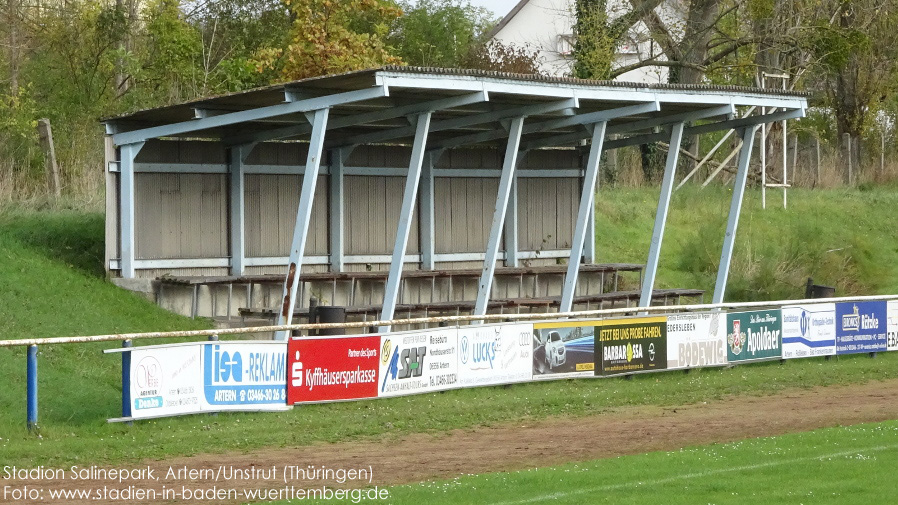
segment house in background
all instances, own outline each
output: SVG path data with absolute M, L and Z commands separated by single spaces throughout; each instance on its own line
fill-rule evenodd
M 575 0 L 521 0 L 489 33 L 488 38 L 506 44 L 538 50 L 541 58 L 540 69 L 549 76 L 572 76 L 573 63 L 575 12 Z M 653 59 L 665 59 L 659 46 L 651 37 L 648 27 L 640 20 L 628 33 L 624 43 L 616 49 L 615 68 L 621 68 L 642 61 Z M 686 5 L 680 0 L 665 0 L 653 13 L 656 22 L 662 23 L 672 36 L 681 36 L 686 13 Z M 645 83 L 666 83 L 668 79 L 668 68 L 660 66 L 646 66 L 622 74 L 615 80 Z M 610 0 L 607 7 L 609 16 L 613 19 L 631 9 L 629 0 Z

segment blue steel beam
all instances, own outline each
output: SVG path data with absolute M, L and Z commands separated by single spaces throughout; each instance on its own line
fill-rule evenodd
M 279 325 L 288 325 L 292 323 L 304 254 L 308 234 L 314 196 L 320 168 L 329 109 L 325 108 L 314 112 L 312 133 L 309 145 L 293 236 L 289 259 L 288 268 L 283 291 L 283 296 L 277 323 Z M 275 339 L 284 340 L 288 338 L 288 331 L 278 331 L 275 335 Z
M 599 166 L 608 122 L 601 122 L 594 125 L 591 145 L 584 177 L 578 214 L 572 241 L 572 245 L 566 274 L 562 290 L 562 296 L 559 312 L 571 312 L 572 305 L 578 279 L 580 265 L 585 243 L 587 239 L 595 241 L 595 236 L 587 237 L 589 216 L 594 208 L 595 192 L 596 183 L 598 179 Z
M 754 139 L 758 125 L 746 127 L 742 133 L 743 146 L 739 155 L 738 166 L 736 175 L 725 237 L 721 255 L 712 303 L 723 303 L 734 246 L 735 240 L 746 184 L 751 154 L 753 149 Z
M 578 100 L 572 98 L 564 100 L 548 103 L 530 105 L 477 114 L 433 122 L 430 129 L 430 133 L 494 122 L 522 116 L 545 114 L 561 111 L 578 107 Z M 369 133 L 350 138 L 345 143 L 356 144 L 378 143 L 398 138 L 414 135 L 414 127 L 410 126 L 393 130 Z
M 544 131 L 573 126 L 577 126 L 605 122 L 622 117 L 660 111 L 660 103 L 656 100 L 654 101 L 595 112 L 576 115 L 527 125 L 523 130 L 523 134 L 539 133 Z M 456 137 L 442 141 L 437 147 L 448 148 L 485 142 L 501 139 L 507 134 L 501 130 L 494 130 Z M 532 144 L 528 143 L 524 150 L 529 150 L 533 148 Z
M 513 183 L 518 160 L 520 140 L 523 129 L 524 116 L 511 120 L 504 160 L 489 238 L 473 314 L 478 315 L 484 315 L 487 309 L 494 277 L 500 242 L 508 208 Z
M 708 108 L 629 122 L 608 127 L 606 131 L 607 135 L 625 133 L 678 123 L 692 121 L 725 115 L 729 116 L 735 112 L 735 108 L 731 105 L 723 105 Z M 586 139 L 590 136 L 585 132 L 574 132 L 540 139 L 529 142 L 526 147 L 533 149 L 576 143 Z M 622 140 L 608 141 L 604 146 L 605 150 L 616 148 Z M 658 141 L 667 134 L 662 134 Z
M 432 112 L 425 112 L 417 116 L 415 137 L 410 162 L 392 257 L 390 270 L 385 288 L 385 296 L 380 320 L 389 320 L 393 318 L 395 307 L 398 301 L 399 285 L 414 211 L 424 158 L 429 128 Z M 381 330 L 388 331 L 389 327 Z
M 669 147 L 659 200 L 645 273 L 643 281 L 639 307 L 647 307 L 651 305 L 653 287 L 657 271 L 669 207 L 684 129 L 684 123 L 679 123 L 672 126 Z
M 330 258 L 330 272 L 344 272 L 344 177 L 345 173 L 344 166 L 350 150 L 342 149 L 337 149 L 331 152 L 331 164 L 329 170 L 329 200 Z
M 334 118 L 329 122 L 328 130 L 332 130 L 356 125 L 393 119 L 417 114 L 428 111 L 434 111 L 446 109 L 488 101 L 488 94 L 482 91 L 461 95 L 394 107 L 386 107 L 380 110 Z M 252 141 L 263 142 L 305 134 L 310 131 L 309 125 L 294 125 L 292 126 L 273 129 L 247 135 L 231 137 L 223 139 L 224 144 Z M 415 128 L 411 126 L 413 135 Z M 346 144 L 353 144 L 349 140 Z
M 504 232 L 505 246 L 505 266 L 510 267 L 519 267 L 518 216 L 518 188 L 521 171 L 516 169 L 512 182 L 511 193 L 510 191 L 508 206 L 506 213 L 506 220 Z M 520 164 L 527 151 L 520 151 L 518 162 Z
M 256 144 L 243 144 L 229 149 L 230 153 L 230 197 L 229 201 L 230 211 L 230 228 L 231 276 L 242 276 L 245 272 L 245 185 L 245 161 Z
M 728 120 L 687 127 L 684 131 L 684 135 L 691 135 L 702 134 L 721 130 L 738 129 L 760 124 L 804 117 L 805 109 L 795 109 L 768 114 Z M 639 145 L 665 140 L 669 134 L 665 132 L 660 133 L 644 134 L 606 142 L 605 150 L 617 149 L 624 147 Z M 579 142 L 586 138 L 582 132 L 576 132 L 542 139 L 528 143 L 528 147 L 533 148 L 560 146 Z M 620 131 L 627 125 L 615 125 L 614 130 L 618 133 L 624 133 L 627 131 Z
M 419 237 L 422 263 L 421 268 L 425 270 L 435 270 L 435 205 L 434 182 L 434 171 L 433 166 L 436 159 L 440 156 L 441 152 L 431 152 L 426 153 L 422 170 L 420 215 L 419 220 Z
M 134 161 L 145 142 L 132 143 L 120 146 L 120 203 L 119 207 L 120 217 L 120 242 L 121 274 L 122 278 L 135 278 L 135 272 L 135 180 Z
M 126 132 L 113 135 L 113 142 L 118 145 L 132 144 L 154 138 L 178 135 L 206 129 L 265 119 L 290 114 L 311 112 L 343 104 L 374 99 L 389 96 L 389 91 L 385 85 L 359 90 L 351 91 L 325 96 L 224 114 L 176 123 Z

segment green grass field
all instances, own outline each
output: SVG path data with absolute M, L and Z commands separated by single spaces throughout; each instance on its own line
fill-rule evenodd
M 120 415 L 120 360 L 100 352 L 112 344 L 42 346 L 40 353 L 40 438 L 25 431 L 25 349 L 0 348 L 0 459 L 7 464 L 34 465 L 88 461 L 106 463 L 202 453 L 302 445 L 316 442 L 378 437 L 399 433 L 434 432 L 555 416 L 582 416 L 623 405 L 646 404 L 679 405 L 732 394 L 774 394 L 786 388 L 857 383 L 898 377 L 898 352 L 871 359 L 859 355 L 830 361 L 810 360 L 706 370 L 686 375 L 676 373 L 640 376 L 632 380 L 568 381 L 520 385 L 507 388 L 484 388 L 397 399 L 301 407 L 285 413 L 196 416 L 139 422 L 132 426 L 106 424 L 106 419 Z M 210 322 L 176 316 L 131 293 L 112 286 L 102 277 L 103 216 L 92 211 L 0 209 L 0 339 L 203 328 Z M 888 217 L 898 205 L 898 191 L 886 187 L 867 191 L 792 191 L 792 211 L 761 210 L 749 199 L 742 219 L 729 299 L 794 298 L 803 295 L 804 276 L 813 275 L 818 282 L 838 285 L 840 294 L 898 293 L 898 238 Z M 717 258 L 729 193 L 726 188 L 686 189 L 675 194 L 657 285 L 709 288 Z M 657 189 L 605 189 L 600 193 L 598 239 L 600 261 L 643 262 L 650 234 Z M 417 416 L 424 409 L 430 416 Z
M 833 428 L 769 438 L 751 439 L 733 443 L 694 447 L 671 452 L 658 452 L 508 473 L 488 474 L 390 488 L 390 504 L 489 504 L 498 505 L 610 503 L 711 504 L 730 503 L 877 504 L 894 503 L 898 488 L 893 475 L 898 462 L 898 420 L 881 423 Z

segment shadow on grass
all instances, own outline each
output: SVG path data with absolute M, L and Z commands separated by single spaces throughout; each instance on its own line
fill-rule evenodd
M 17 240 L 42 255 L 81 271 L 91 276 L 103 278 L 106 274 L 103 263 L 104 253 L 104 216 L 100 213 L 75 210 L 56 210 L 39 212 L 11 211 L 0 212 L 0 232 Z

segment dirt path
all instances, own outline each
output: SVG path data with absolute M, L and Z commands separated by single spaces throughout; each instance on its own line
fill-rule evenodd
M 157 499 L 130 499 L 131 503 L 182 503 L 185 499 L 161 500 L 163 487 L 180 491 L 182 486 L 197 489 L 282 489 L 287 485 L 301 487 L 340 486 L 333 475 L 321 480 L 284 479 L 285 466 L 371 469 L 373 485 L 387 485 L 450 478 L 465 474 L 515 470 L 660 450 L 671 450 L 687 446 L 804 431 L 826 427 L 898 419 L 898 379 L 853 386 L 837 386 L 789 390 L 773 397 L 738 397 L 676 408 L 628 407 L 593 416 L 578 418 L 558 418 L 505 424 L 493 427 L 454 431 L 440 435 L 418 434 L 373 441 L 324 444 L 288 449 L 259 450 L 250 454 L 202 455 L 161 462 L 143 462 L 153 468 L 159 481 L 136 481 L 137 487 L 156 490 Z M 215 474 L 223 466 L 226 472 L 236 469 L 256 472 L 256 479 L 232 480 L 165 478 L 168 468 L 202 470 Z M 103 483 L 87 483 L 68 480 L 40 482 L 41 488 L 102 488 Z M 53 501 L 45 494 L 44 498 L 33 503 L 99 503 L 96 499 L 81 501 L 73 499 Z M 241 503 L 246 499 L 216 499 L 191 503 Z M 368 485 L 368 480 L 344 483 L 344 487 L 356 488 Z M 126 488 L 127 484 L 109 486 Z

